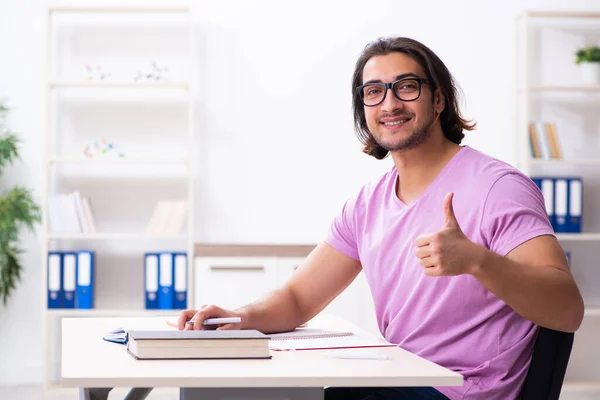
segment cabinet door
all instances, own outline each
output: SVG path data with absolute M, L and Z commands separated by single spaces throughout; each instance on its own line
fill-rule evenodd
M 256 300 L 275 288 L 277 283 L 277 263 L 275 258 L 251 257 L 196 257 L 195 262 L 195 308 L 205 304 L 214 304 L 225 309 L 234 309 L 240 307 Z
M 300 266 L 306 257 L 282 257 L 277 259 L 277 285 L 280 286 L 284 284 L 293 274 Z

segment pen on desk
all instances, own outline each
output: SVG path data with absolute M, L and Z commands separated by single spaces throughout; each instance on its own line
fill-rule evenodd
M 238 317 L 229 317 L 227 318 L 211 318 L 204 320 L 203 325 L 217 325 L 233 323 L 240 323 L 242 318 Z M 186 325 L 193 325 L 195 321 L 191 320 L 186 322 Z

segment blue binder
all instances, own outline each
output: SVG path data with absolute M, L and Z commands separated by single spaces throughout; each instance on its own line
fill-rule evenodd
M 62 254 L 59 252 L 48 252 L 48 274 L 47 278 L 48 300 L 47 299 L 49 309 L 61 308 L 62 304 L 62 296 L 61 292 L 62 280 Z
M 159 309 L 158 298 L 158 291 L 159 287 L 158 283 L 159 271 L 159 255 L 156 253 L 146 253 L 144 256 L 144 267 L 145 299 L 145 309 Z
M 77 254 L 77 285 L 76 308 L 81 309 L 92 309 L 94 306 L 94 253 L 91 251 L 79 251 Z
M 62 308 L 75 308 L 76 286 L 77 262 L 76 254 L 71 252 L 64 252 L 62 255 L 62 289 L 63 297 Z
M 575 177 L 568 179 L 569 189 L 568 187 L 569 202 L 568 200 L 569 205 L 567 227 L 567 231 L 571 233 L 582 233 L 582 219 L 583 197 L 583 188 L 582 179 L 579 177 Z
M 555 201 L 555 184 L 554 179 L 545 177 L 540 179 L 540 185 L 541 189 L 544 199 L 546 211 L 550 222 L 554 230 L 556 231 L 556 224 Z
M 555 232 L 565 233 L 568 232 L 568 222 L 569 200 L 569 187 L 567 178 L 554 178 L 554 192 L 555 198 L 554 202 L 555 208 L 554 212 L 555 216 Z
M 187 253 L 174 253 L 174 262 L 174 309 L 187 309 Z
M 159 286 L 158 303 L 159 309 L 174 309 L 174 298 L 173 277 L 174 273 L 173 254 L 169 252 L 161 252 L 159 256 Z

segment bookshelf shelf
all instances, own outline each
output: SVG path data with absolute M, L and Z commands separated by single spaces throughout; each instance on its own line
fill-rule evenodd
M 62 82 L 53 82 L 49 83 L 49 89 L 64 88 L 107 88 L 124 89 L 138 88 L 171 89 L 183 89 L 188 90 L 190 85 L 186 82 L 121 82 L 99 81 L 66 81 Z
M 556 234 L 557 238 L 562 241 L 600 241 L 600 233 L 559 233 L 561 234 Z
M 569 391 L 570 397 L 600 398 L 600 375 L 597 368 L 597 337 L 600 332 L 600 307 L 595 307 L 598 302 L 600 275 L 596 260 L 597 245 L 600 241 L 600 215 L 598 211 L 598 181 L 600 169 L 599 125 L 600 83 L 587 78 L 580 66 L 575 63 L 577 50 L 600 41 L 600 12 L 539 10 L 525 13 L 518 18 L 516 26 L 515 139 L 518 168 L 537 182 L 544 197 L 546 210 L 552 222 L 562 230 L 575 232 L 555 233 L 562 247 L 570 256 L 573 276 L 578 285 L 585 304 L 584 321 L 577 333 L 565 377 L 563 392 Z M 581 226 L 588 231 L 581 233 Z
M 584 312 L 584 315 L 587 317 L 600 317 L 600 308 L 586 308 Z
M 553 159 L 549 160 L 539 159 L 530 159 L 529 163 L 532 165 L 563 166 L 573 165 L 578 166 L 600 166 L 600 159 Z
M 66 309 L 53 309 L 48 311 L 50 316 L 61 317 L 119 317 L 138 316 L 143 317 L 162 316 L 175 318 L 179 315 L 177 310 L 155 310 L 133 309 L 96 309 L 88 310 Z
M 167 235 L 154 235 L 142 233 L 103 233 L 87 234 L 51 233 L 46 236 L 51 240 L 124 240 L 144 240 L 148 239 L 157 240 L 164 240 L 168 239 L 179 240 L 188 239 L 189 236 L 185 234 Z
M 130 158 L 108 159 L 104 159 L 98 158 L 94 159 L 74 158 L 53 158 L 48 160 L 48 164 L 73 164 L 96 165 L 143 165 L 150 164 L 159 166 L 166 165 L 176 165 L 189 166 L 189 160 L 185 158 L 178 159 L 142 158 Z
M 527 89 L 532 92 L 596 92 L 600 93 L 600 85 L 540 85 L 538 86 L 531 86 Z
M 194 81 L 196 49 L 193 18 L 189 6 L 171 4 L 166 6 L 99 5 L 92 7 L 51 6 L 47 8 L 46 78 L 44 84 L 46 99 L 44 179 L 42 261 L 41 282 L 43 315 L 44 381 L 47 389 L 60 375 L 60 318 L 151 316 L 177 317 L 179 310 L 146 310 L 145 297 L 146 274 L 145 253 L 186 254 L 184 273 L 186 283 L 194 282 L 194 242 L 193 227 L 195 132 L 195 86 Z M 49 251 L 79 253 L 82 249 L 93 253 L 89 278 L 80 285 L 78 271 L 74 277 L 76 285 L 95 287 L 91 303 L 49 302 L 49 281 L 56 280 L 56 259 L 49 267 Z M 73 275 L 62 272 L 67 263 L 59 257 L 60 283 L 50 290 L 59 291 Z M 188 285 L 186 304 L 193 304 L 194 294 Z

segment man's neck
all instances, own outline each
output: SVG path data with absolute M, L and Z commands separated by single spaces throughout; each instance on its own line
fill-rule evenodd
M 398 173 L 399 181 L 397 182 L 396 193 L 399 199 L 408 205 L 414 201 L 435 179 L 448 163 L 461 148 L 460 146 L 446 139 L 442 132 L 438 134 L 432 134 L 426 142 L 413 149 L 412 149 L 391 154 Z

